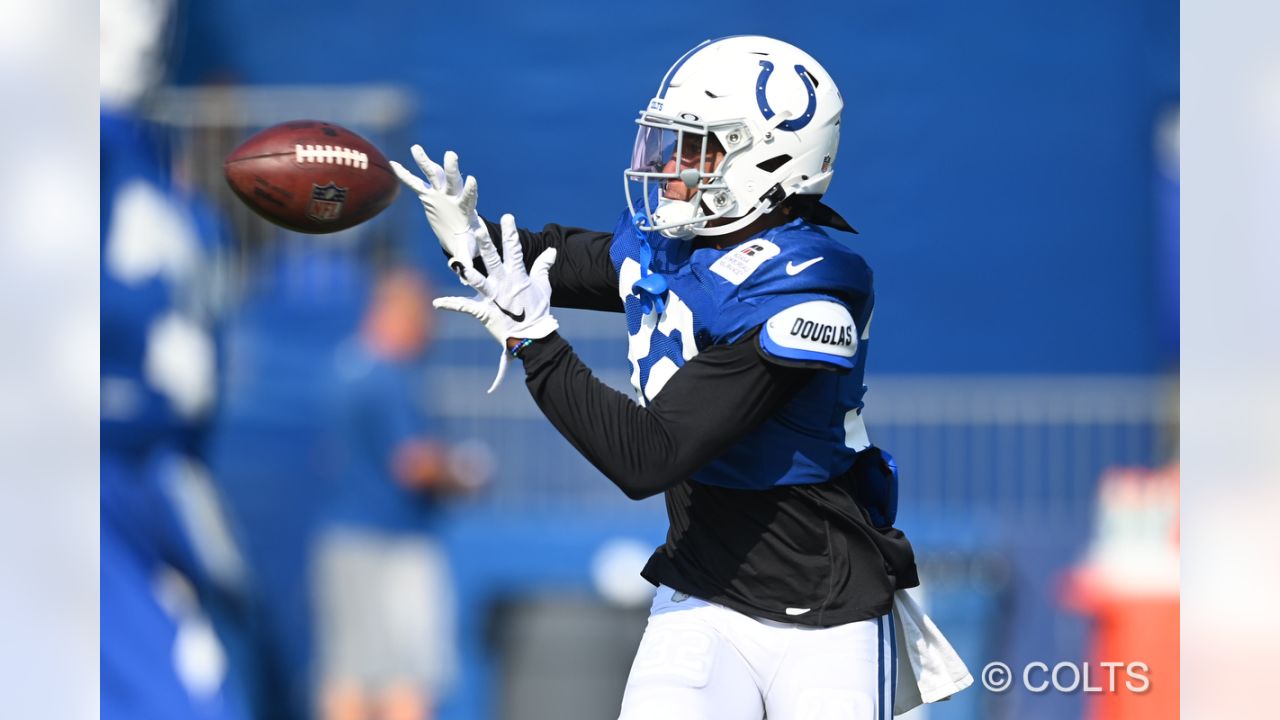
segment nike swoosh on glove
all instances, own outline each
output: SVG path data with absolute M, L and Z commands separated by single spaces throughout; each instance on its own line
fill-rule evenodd
M 425 181 L 394 161 L 390 161 L 393 171 L 402 182 L 417 194 L 432 229 L 449 259 L 449 266 L 465 285 L 462 270 L 470 267 L 477 253 L 479 236 L 489 237 L 487 229 L 477 212 L 478 184 L 474 177 L 468 176 L 464 183 L 459 168 L 457 154 L 450 150 L 445 153 L 443 166 L 433 163 L 421 146 L 416 144 L 411 147 L 411 153 L 425 177 Z
M 468 266 L 461 271 L 462 279 L 478 292 L 473 298 L 453 297 L 439 298 L 433 301 L 434 308 L 465 313 L 479 319 L 502 347 L 498 372 L 487 392 L 492 393 L 503 381 L 510 358 L 505 345 L 508 339 L 541 339 L 555 331 L 559 324 L 550 313 L 551 294 L 549 272 L 556 259 L 556 248 L 547 248 L 536 258 L 530 270 L 526 272 L 516 221 L 510 213 L 500 218 L 504 251 L 501 258 L 488 234 L 476 237 L 479 253 L 488 273 L 487 278 Z

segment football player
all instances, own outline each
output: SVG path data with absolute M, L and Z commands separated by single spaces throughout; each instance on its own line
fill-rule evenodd
M 871 445 L 863 420 L 864 373 L 874 301 L 872 273 L 864 259 L 828 231 L 854 232 L 840 215 L 819 201 L 833 177 L 843 101 L 834 81 L 813 56 L 767 36 L 739 36 L 703 42 L 677 60 L 637 119 L 639 129 L 627 178 L 628 207 L 610 233 L 548 224 L 541 232 L 519 229 L 509 214 L 496 227 L 477 216 L 475 178 L 463 180 L 452 152 L 439 167 L 417 145 L 412 150 L 427 182 L 395 164 L 398 175 L 418 196 L 455 272 L 478 293 L 472 298 L 439 298 L 434 305 L 478 317 L 504 348 L 495 387 L 510 361 L 522 360 L 529 392 L 541 410 L 570 443 L 632 499 L 664 493 L 671 529 L 642 572 L 659 589 L 628 680 L 620 717 L 750 719 L 891 717 L 895 690 L 894 593 L 919 584 L 912 549 L 894 523 L 897 470 L 888 454 Z M 552 306 L 624 313 L 635 401 L 598 381 L 557 331 Z
M 207 256 L 216 238 L 216 221 L 191 194 L 174 184 L 161 128 L 143 117 L 142 102 L 160 82 L 176 7 L 169 1 L 111 0 L 101 4 L 100 123 L 100 328 L 100 613 L 101 715 L 107 718 L 233 720 L 249 717 L 234 645 L 242 639 L 243 568 L 213 483 L 200 461 L 218 392 L 217 348 L 212 315 L 203 286 Z

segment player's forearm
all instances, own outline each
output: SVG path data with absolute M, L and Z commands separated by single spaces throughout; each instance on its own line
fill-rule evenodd
M 527 348 L 523 353 L 527 386 L 535 402 L 560 433 L 591 463 L 632 499 L 642 499 L 658 493 L 687 478 L 709 458 L 700 457 L 667 427 L 661 419 L 626 396 L 599 381 L 565 341 L 556 334 Z
M 659 397 L 644 408 L 596 379 L 564 340 L 556 334 L 523 350 L 527 385 L 536 403 L 557 429 L 595 466 L 634 500 L 656 494 L 692 476 L 696 471 L 738 441 L 789 400 L 808 382 L 814 371 L 779 367 L 760 358 L 754 333 L 734 345 L 712 347 L 684 365 L 667 384 Z
M 618 295 L 617 278 L 609 253 L 612 234 L 552 224 L 548 224 L 539 232 L 521 228 L 519 233 L 526 269 L 545 249 L 553 247 L 557 249 L 557 260 L 550 273 L 553 305 L 557 307 L 621 312 L 623 308 Z M 485 220 L 486 224 L 497 247 L 501 248 L 501 230 L 498 224 Z M 483 271 L 483 266 L 477 261 L 477 269 Z

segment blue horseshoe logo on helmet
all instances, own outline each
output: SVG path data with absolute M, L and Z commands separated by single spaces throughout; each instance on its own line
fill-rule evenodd
M 794 65 L 795 70 L 804 83 L 808 96 L 808 104 L 804 113 L 799 117 L 789 119 L 780 123 L 777 128 L 786 131 L 797 131 L 808 125 L 814 116 L 816 109 L 816 96 L 814 87 L 805 68 L 801 65 Z M 759 60 L 762 69 L 758 77 L 756 91 L 758 105 L 761 112 L 766 120 L 773 118 L 776 114 L 769 105 L 766 96 L 766 87 L 769 79 L 774 70 L 774 64 L 766 60 Z

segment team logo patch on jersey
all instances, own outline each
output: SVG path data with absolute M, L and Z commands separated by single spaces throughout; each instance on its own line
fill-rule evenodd
M 348 188 L 338 187 L 335 183 L 331 182 L 324 186 L 313 185 L 312 198 L 307 211 L 308 216 L 317 220 L 326 221 L 334 220 L 339 217 L 348 192 Z
M 770 240 L 756 239 L 742 243 L 717 260 L 710 266 L 711 270 L 735 285 L 739 285 L 744 281 L 766 261 L 780 254 L 780 248 Z

